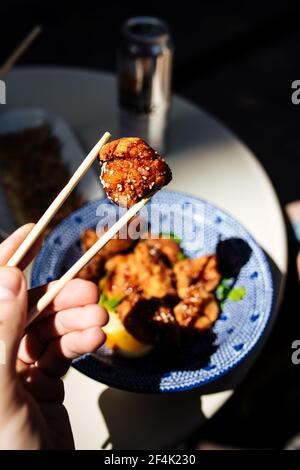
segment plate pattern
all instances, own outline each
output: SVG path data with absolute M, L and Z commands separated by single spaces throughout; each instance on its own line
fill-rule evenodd
M 178 208 L 191 204 L 193 211 L 185 222 L 192 232 L 197 232 L 199 242 L 195 248 L 184 239 L 182 245 L 188 256 L 194 257 L 209 253 L 215 253 L 217 245 L 222 241 L 234 238 L 242 239 L 249 247 L 251 252 L 249 259 L 239 272 L 235 285 L 245 287 L 246 296 L 237 303 L 227 299 L 224 304 L 223 310 L 211 333 L 203 337 L 202 341 L 175 354 L 170 363 L 152 355 L 137 359 L 127 359 L 113 354 L 103 346 L 94 354 L 86 354 L 73 362 L 73 366 L 90 377 L 114 387 L 132 391 L 153 393 L 158 392 L 176 392 L 202 386 L 222 376 L 231 370 L 247 357 L 262 336 L 272 313 L 273 293 L 272 276 L 267 258 L 264 252 L 244 227 L 228 213 L 206 201 L 186 194 L 163 190 L 153 197 L 147 208 L 152 218 L 163 221 L 164 217 L 168 217 L 168 207 L 177 204 Z M 65 272 L 81 255 L 79 236 L 82 231 L 88 228 L 94 228 L 100 220 L 97 210 L 100 203 L 109 209 L 111 203 L 104 199 L 90 202 L 69 216 L 50 234 L 34 264 L 32 275 L 32 286 L 40 285 L 55 279 Z M 181 229 L 175 219 L 172 230 L 177 234 Z

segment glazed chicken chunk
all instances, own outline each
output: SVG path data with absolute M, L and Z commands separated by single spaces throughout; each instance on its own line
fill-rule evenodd
M 177 297 L 175 286 L 175 278 L 172 268 L 172 264 L 170 259 L 167 254 L 172 258 L 177 251 L 173 252 L 170 248 L 176 246 L 165 244 L 160 244 L 161 240 L 156 240 L 157 244 L 152 240 L 143 240 L 138 243 L 133 253 L 116 255 L 107 260 L 105 264 L 105 271 L 107 275 L 105 283 L 105 292 L 108 298 L 127 295 L 133 291 L 133 289 L 137 290 L 146 298 L 162 298 L 168 295 L 172 295 Z M 169 247 L 165 253 L 159 249 Z M 172 240 L 165 240 L 176 244 Z
M 97 283 L 104 273 L 104 267 L 105 263 L 109 258 L 117 253 L 123 253 L 128 251 L 135 243 L 135 241 L 129 238 L 124 239 L 114 238 L 108 242 L 106 246 L 79 272 L 78 277 L 83 279 L 90 280 Z M 98 236 L 95 230 L 91 229 L 88 229 L 81 234 L 81 247 L 84 252 L 88 251 L 91 247 L 101 236 L 105 232 L 103 232 Z
M 151 237 L 147 239 L 147 245 L 155 250 L 159 250 L 165 261 L 167 265 L 168 263 L 172 267 L 178 260 L 181 253 L 182 253 L 179 245 L 173 239 L 165 238 L 151 238 Z
M 168 295 L 172 295 L 177 296 L 176 290 L 175 279 L 173 271 L 164 261 L 164 258 L 161 251 L 146 240 L 138 243 L 134 251 L 137 269 L 138 281 L 145 297 L 148 298 L 154 297 L 158 298 L 162 298 Z
M 200 258 L 182 260 L 175 264 L 174 271 L 176 276 L 178 295 L 182 300 L 174 307 L 174 314 L 177 321 L 180 326 L 186 328 L 193 328 L 197 331 L 204 331 L 212 327 L 218 317 L 220 312 L 220 308 L 215 296 L 213 293 L 220 281 L 221 276 L 218 270 L 216 256 L 203 256 Z
M 205 289 L 209 292 L 212 292 L 217 286 L 220 281 L 221 277 L 217 267 L 217 261 L 216 256 L 201 256 L 203 257 L 192 259 L 187 259 L 177 262 L 174 267 L 174 270 L 176 277 L 178 296 L 182 298 L 186 297 L 189 287 L 201 281 L 205 285 Z
M 181 327 L 188 328 L 193 328 L 199 331 L 204 331 L 212 327 L 219 315 L 220 311 L 219 305 L 214 295 L 207 291 L 200 283 L 189 287 L 186 291 L 186 297 L 177 304 L 174 309 L 174 313 L 176 320 Z
M 105 293 L 108 298 L 116 297 L 116 296 L 121 298 L 126 296 L 130 294 L 138 285 L 137 272 L 136 270 L 135 257 L 133 253 L 126 255 L 118 255 L 114 256 L 107 261 L 105 265 L 105 269 L 108 274 L 104 284 Z
M 143 139 L 135 137 L 128 137 L 115 140 L 103 146 L 100 152 L 101 172 L 100 179 L 106 192 L 108 198 L 118 205 L 129 207 L 146 197 L 150 196 L 171 181 L 172 177 L 171 171 L 164 159 L 146 143 Z

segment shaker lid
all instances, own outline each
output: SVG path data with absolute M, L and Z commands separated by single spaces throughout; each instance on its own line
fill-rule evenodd
M 128 19 L 123 25 L 122 30 L 123 38 L 128 41 L 134 43 L 141 45 L 149 45 L 154 44 L 162 46 L 168 45 L 170 38 L 170 32 L 169 27 L 167 23 L 161 19 L 153 17 L 147 16 L 139 16 Z

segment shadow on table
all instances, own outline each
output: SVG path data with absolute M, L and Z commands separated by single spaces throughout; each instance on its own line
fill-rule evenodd
M 114 449 L 170 449 L 175 447 L 194 431 L 204 422 L 205 418 L 201 410 L 201 398 L 197 390 L 181 393 L 154 395 L 133 393 L 109 388 L 102 393 L 99 398 L 99 406 L 106 423 L 110 437 L 110 443 Z M 102 448 L 106 448 L 109 442 L 102 443 Z

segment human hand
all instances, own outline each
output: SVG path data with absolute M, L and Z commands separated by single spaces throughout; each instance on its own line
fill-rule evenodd
M 50 286 L 45 286 L 27 291 L 26 280 L 22 272 L 16 268 L 0 267 L 0 340 L 5 348 L 5 363 L 0 365 L 0 449 L 73 449 L 74 445 L 72 433 L 67 412 L 63 405 L 64 389 L 61 378 L 67 371 L 72 360 L 84 353 L 96 351 L 103 343 L 106 337 L 101 328 L 108 320 L 107 312 L 97 304 L 99 295 L 97 287 L 92 282 L 76 279 L 70 281 L 53 302 L 30 326 L 25 332 L 27 314 L 30 307 Z M 13 253 L 26 237 L 32 228 L 31 223 L 18 230 L 0 245 L 0 266 L 4 266 Z M 19 268 L 24 269 L 34 257 L 39 248 L 39 242 L 33 248 Z

